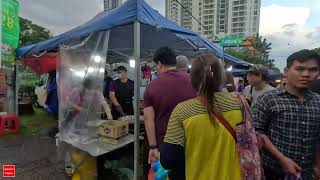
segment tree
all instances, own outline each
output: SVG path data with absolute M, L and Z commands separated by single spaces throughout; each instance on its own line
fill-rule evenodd
M 269 54 L 271 50 L 271 46 L 272 44 L 267 42 L 266 38 L 264 38 L 258 34 L 257 35 L 255 39 L 256 40 L 252 40 L 251 44 L 254 50 L 253 51 L 248 49 L 249 48 L 241 48 L 236 50 L 234 49 L 227 49 L 226 52 L 231 55 L 243 60 L 254 64 L 261 64 L 267 67 L 271 68 L 276 69 L 274 64 L 274 60 L 270 58 Z
M 47 29 L 38 25 L 32 23 L 32 21 L 19 17 L 20 31 L 19 46 L 23 46 L 28 45 L 39 42 L 45 40 L 46 40 L 53 36 L 52 35 L 51 32 Z
M 315 51 L 319 54 L 320 54 L 320 47 L 318 48 L 312 49 Z

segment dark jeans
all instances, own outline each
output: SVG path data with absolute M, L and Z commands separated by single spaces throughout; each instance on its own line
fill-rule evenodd
M 285 174 L 283 173 L 279 173 L 279 172 L 274 170 L 274 169 L 264 166 L 263 168 L 264 170 L 264 174 L 266 178 L 266 180 L 284 180 L 285 176 Z

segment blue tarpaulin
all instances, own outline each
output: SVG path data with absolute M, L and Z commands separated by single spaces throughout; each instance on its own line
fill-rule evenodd
M 245 69 L 233 68 L 231 71 L 233 75 L 233 76 L 238 77 L 245 77 L 247 75 L 248 69 Z M 269 69 L 268 71 L 267 80 L 273 80 L 281 77 L 284 75 L 280 72 L 279 72 Z
M 248 67 L 248 68 L 252 66 L 253 64 L 239 59 L 226 53 L 225 52 L 224 57 L 225 59 L 239 66 L 239 65 L 241 66 Z
M 72 30 L 52 38 L 48 40 L 31 45 L 20 48 L 16 50 L 18 58 L 24 57 L 33 53 L 38 53 L 44 51 L 57 49 L 60 45 L 74 39 L 86 36 L 93 32 L 98 31 L 106 30 L 130 24 L 137 21 L 143 24 L 151 26 L 157 31 L 163 30 L 166 31 L 166 30 L 179 36 L 179 38 L 183 38 L 189 40 L 191 44 L 199 48 L 204 47 L 208 49 L 218 56 L 222 57 L 222 48 L 215 45 L 198 34 L 186 28 L 180 26 L 170 21 L 164 17 L 158 12 L 150 7 L 147 3 L 142 0 L 128 0 L 121 6 L 117 8 L 107 12 L 102 12 L 97 15 L 86 23 Z M 149 43 L 158 43 L 153 39 L 157 37 L 153 35 L 144 38 L 149 39 Z M 147 35 L 143 32 L 149 30 L 145 28 L 141 28 L 141 38 Z M 161 39 L 166 39 L 166 36 L 162 36 Z
M 126 48 L 128 49 L 133 48 L 133 22 L 139 21 L 138 22 L 142 23 L 141 30 L 141 49 L 147 48 L 154 49 L 162 45 L 171 45 L 173 48 L 181 50 L 195 50 L 203 48 L 207 49 L 222 59 L 223 51 L 220 46 L 216 45 L 209 40 L 194 32 L 189 29 L 180 26 L 162 16 L 159 12 L 150 7 L 144 0 L 128 0 L 121 6 L 110 11 L 100 13 L 84 24 L 72 30 L 47 40 L 17 49 L 16 54 L 18 58 L 22 58 L 32 54 L 47 51 L 58 51 L 59 45 L 66 43 L 71 40 L 87 36 L 93 32 L 111 29 L 110 30 L 109 49 L 122 48 Z M 225 59 L 241 66 L 247 67 L 251 66 L 251 64 L 236 58 L 230 55 L 226 54 L 224 56 Z

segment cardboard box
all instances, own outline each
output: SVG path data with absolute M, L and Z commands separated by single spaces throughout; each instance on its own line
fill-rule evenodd
M 98 131 L 99 136 L 100 136 L 113 139 L 118 139 L 122 137 L 127 135 L 129 132 L 128 127 L 128 123 L 127 121 L 113 120 L 109 120 L 99 126 Z

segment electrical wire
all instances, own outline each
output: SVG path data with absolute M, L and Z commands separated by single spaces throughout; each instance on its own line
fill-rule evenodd
M 185 7 L 177 0 L 173 0 L 176 1 L 189 15 L 201 25 L 201 27 L 205 28 L 207 32 L 208 31 L 214 38 L 216 36 L 211 32 L 210 31 L 208 28 L 209 27 L 207 27 L 200 22 L 202 21 L 200 21 L 195 17 L 191 14 L 193 13 L 191 12 Z

